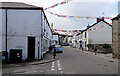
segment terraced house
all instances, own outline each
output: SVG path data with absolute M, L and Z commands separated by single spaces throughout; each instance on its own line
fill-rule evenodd
M 15 58 L 17 56 L 21 56 L 22 60 L 31 59 L 40 59 L 44 57 L 44 55 L 48 50 L 49 45 L 51 42 L 52 36 L 52 32 L 49 23 L 45 14 L 42 7 L 32 6 L 34 5 L 29 5 L 24 3 L 8 2 L 2 2 L 2 5 L 0 7 L 0 11 L 3 13 L 0 16 L 3 19 L 0 19 L 0 26 L 1 28 L 2 26 L 2 32 L 0 29 L 0 41 L 2 41 L 2 43 L 0 45 L 0 50 L 9 52 L 8 53 L 8 57 L 10 61 L 11 58 Z M 14 57 L 11 57 L 12 56 Z
M 91 44 L 96 45 L 94 44 L 98 45 L 103 44 L 107 44 L 112 45 L 112 25 L 111 25 L 104 20 L 104 18 L 102 19 L 97 19 L 97 22 L 90 26 L 87 26 L 87 30 L 86 28 L 85 31 L 81 32 L 81 33 L 76 35 L 77 39 L 76 37 L 77 41 L 77 45 L 75 45 L 79 48 L 83 48 L 84 50 L 88 50 L 87 45 L 87 44 Z

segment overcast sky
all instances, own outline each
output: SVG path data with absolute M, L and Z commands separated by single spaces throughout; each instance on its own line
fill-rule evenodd
M 103 16 L 112 17 L 117 15 L 118 13 L 118 1 L 120 0 L 73 0 L 68 3 L 63 5 L 60 5 L 54 8 L 49 9 L 48 11 L 50 11 L 61 15 L 65 15 L 82 16 L 89 16 L 96 17 Z M 74 30 L 79 29 L 77 30 L 85 29 L 87 25 L 88 24 L 92 25 L 93 24 L 96 22 L 96 19 L 83 19 L 77 18 L 79 19 L 75 18 L 65 18 L 57 17 L 53 15 L 52 15 L 46 11 L 46 13 L 45 11 L 47 17 L 50 24 L 52 23 L 54 24 L 54 28 L 57 29 L 61 29 L 66 30 L 64 29 L 70 30 Z M 39 6 L 45 8 L 60 2 L 65 1 L 63 0 L 9 0 L 9 1 L 9 2 L 13 1 L 11 2 L 24 2 L 30 4 Z M 107 22 L 112 23 L 112 21 L 110 20 L 106 20 Z M 1 1 L 8 1 L 8 0 L 4 0 L 0 0 Z

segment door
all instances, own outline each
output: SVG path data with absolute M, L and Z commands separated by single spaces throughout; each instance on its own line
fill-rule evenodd
M 35 59 L 35 37 L 28 37 L 28 59 Z

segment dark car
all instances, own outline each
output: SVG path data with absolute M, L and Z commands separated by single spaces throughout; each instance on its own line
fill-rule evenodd
M 60 46 L 69 46 L 69 44 L 67 43 L 65 43 Z

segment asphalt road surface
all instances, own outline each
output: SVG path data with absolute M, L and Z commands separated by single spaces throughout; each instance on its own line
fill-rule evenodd
M 64 49 L 63 53 L 56 54 L 59 56 L 59 59 L 56 61 L 48 63 L 36 65 L 27 66 L 21 67 L 7 68 L 3 69 L 3 73 L 7 73 L 22 74 L 118 74 L 118 63 L 116 62 L 111 62 L 108 60 L 102 58 L 87 54 L 78 49 L 69 47 L 70 46 L 64 47 L 62 48 Z

